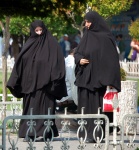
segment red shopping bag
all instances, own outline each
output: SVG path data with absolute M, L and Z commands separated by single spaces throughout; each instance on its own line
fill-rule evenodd
M 106 92 L 103 98 L 103 112 L 113 112 L 113 108 L 114 110 L 112 101 L 114 97 L 114 95 L 116 95 L 118 99 L 118 93 L 116 89 L 114 88 L 110 89 L 110 88 L 111 87 L 107 86 Z M 116 110 L 119 111 L 119 108 Z

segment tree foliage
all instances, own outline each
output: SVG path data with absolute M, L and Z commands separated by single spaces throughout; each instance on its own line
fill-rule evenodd
M 86 13 L 87 12 L 91 10 L 95 10 L 96 11 L 102 16 L 106 19 L 107 19 L 115 15 L 119 15 L 122 11 L 128 11 L 126 10 L 130 9 L 131 5 L 133 2 L 133 0 L 101 0 L 86 0 L 86 3 L 80 3 L 72 0 L 71 3 L 71 5 L 65 11 L 66 14 L 71 18 L 72 22 L 72 26 L 77 29 L 81 31 L 81 36 L 82 34 L 82 29 L 84 28 L 80 27 L 83 25 L 83 18 Z M 78 21 L 77 19 L 78 17 Z
M 106 18 L 116 15 L 120 14 L 123 11 L 128 11 L 126 10 L 130 9 L 131 5 L 133 2 L 133 0 L 97 0 L 99 1 L 95 0 L 90 0 L 92 1 L 88 3 L 91 7 L 94 11 L 95 10 L 104 17 Z
M 1 13 L 6 15 L 15 16 L 21 15 L 22 16 L 33 16 L 31 15 L 38 16 L 47 16 L 48 12 L 49 14 L 51 10 L 56 9 L 57 5 L 56 6 L 54 0 L 50 1 L 46 0 L 5 0 L 1 2 L 0 9 Z M 65 6 L 64 3 L 63 5 Z M 68 1 L 69 3 L 69 0 Z
M 138 17 L 135 21 L 130 24 L 128 28 L 129 30 L 129 35 L 134 39 L 138 40 L 139 42 L 139 19 Z
M 70 10 L 76 12 L 76 14 L 84 16 L 85 12 L 86 14 L 86 9 L 87 7 L 98 12 L 101 15 L 106 18 L 110 17 L 114 15 L 117 15 L 123 11 L 128 11 L 126 10 L 130 9 L 131 5 L 132 4 L 134 0 L 86 0 L 86 2 L 84 3 L 80 3 L 73 0 L 72 0 L 71 5 L 67 8 Z
M 76 30 L 80 27 L 87 8 L 92 8 L 90 9 L 95 10 L 103 16 L 103 17 L 108 18 L 114 15 L 118 15 L 121 11 L 125 11 L 129 9 L 133 1 L 134 0 L 79 0 L 48 0 L 30 0 L 32 1 L 26 0 L 5 0 L 0 2 L 0 16 L 1 18 L 7 15 L 13 16 L 11 18 L 10 28 L 10 32 L 16 34 L 28 34 L 29 29 L 29 25 L 34 19 L 38 19 L 38 18 L 42 20 L 47 24 L 49 29 L 51 30 L 54 35 L 58 36 L 58 35 L 62 36 L 62 33 L 66 33 L 70 34 L 76 32 L 73 28 L 72 25 L 76 23 Z M 73 16 L 74 14 L 74 20 L 72 15 L 72 18 L 71 16 L 71 12 Z
M 0 9 L 1 15 L 6 14 L 4 15 L 17 16 L 28 16 L 47 17 L 47 15 L 51 13 L 54 10 L 59 10 L 59 12 L 62 12 L 63 8 L 65 9 L 68 8 L 71 3 L 71 0 L 5 0 L 0 2 Z M 85 0 L 80 0 L 80 4 L 81 3 L 85 2 Z M 78 0 L 75 1 L 79 2 Z

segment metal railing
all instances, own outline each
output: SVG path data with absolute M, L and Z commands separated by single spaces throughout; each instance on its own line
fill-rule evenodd
M 130 150 L 134 148 L 134 150 L 135 150 L 135 145 L 136 139 L 136 135 L 137 119 L 139 116 L 139 114 L 130 114 L 126 115 L 123 117 L 120 135 L 120 139 L 118 141 L 117 138 L 117 126 L 116 122 L 111 123 L 110 125 L 109 120 L 106 115 L 100 114 L 88 114 L 84 114 L 84 110 L 82 107 L 82 114 L 67 114 L 67 110 L 65 108 L 65 113 L 63 114 L 51 115 L 50 113 L 50 109 L 48 109 L 48 115 L 33 115 L 32 110 L 30 111 L 30 115 L 21 116 L 15 115 L 6 117 L 3 122 L 2 126 L 0 126 L 0 128 L 2 131 L 2 145 L 0 145 L 0 148 L 3 150 L 9 149 L 14 150 L 20 149 L 21 148 L 17 146 L 18 140 L 19 142 L 18 131 L 18 125 L 15 120 L 24 119 L 29 120 L 27 124 L 28 125 L 28 129 L 26 133 L 26 137 L 28 137 L 28 132 L 33 132 L 35 138 L 32 140 L 28 141 L 28 144 L 26 148 L 32 150 L 37 149 L 37 147 L 35 147 L 36 137 L 36 131 L 34 127 L 36 124 L 34 120 L 39 119 L 44 119 L 44 125 L 45 127 L 43 135 L 43 140 L 45 144 L 46 145 L 42 148 L 45 150 L 52 150 L 53 148 L 52 144 L 53 144 L 54 135 L 53 131 L 51 127 L 53 123 L 51 120 L 54 119 L 64 119 L 61 121 L 62 127 L 61 125 L 60 135 L 62 146 L 60 147 L 62 150 L 66 150 L 70 149 L 69 140 L 70 142 L 70 122 L 69 120 L 74 118 L 78 118 L 78 124 L 79 126 L 76 133 L 77 133 L 78 145 L 77 149 L 82 149 L 80 150 L 87 149 L 85 142 L 87 137 L 86 123 L 87 125 L 86 119 L 89 118 L 96 118 L 95 123 L 96 125 L 93 132 L 92 137 L 95 139 L 96 143 L 92 144 L 96 150 L 97 149 L 109 150 L 109 146 L 111 145 L 113 146 L 113 150 L 117 150 L 117 145 L 121 145 L 120 146 L 122 150 L 128 149 Z M 113 138 L 114 139 L 110 140 L 109 130 L 109 126 L 113 126 L 114 129 L 113 134 Z M 125 121 L 130 118 L 134 119 L 134 121 L 130 121 L 125 133 L 124 125 Z M 12 119 L 12 125 L 8 132 L 8 134 L 6 130 L 7 122 Z M 104 133 L 102 128 L 103 122 L 104 119 L 106 123 L 105 126 L 105 142 L 102 138 Z M 52 138 L 50 139 L 45 139 L 45 135 L 48 131 L 52 133 Z M 98 129 L 101 130 L 101 138 L 95 137 L 95 133 Z M 82 132 L 86 133 L 84 137 L 79 137 L 79 133 L 81 133 Z M 8 136 L 9 146 L 10 147 L 7 146 L 6 141 L 6 136 Z M 65 133 L 69 134 L 68 135 L 65 139 L 64 134 Z M 15 138 L 13 140 L 12 135 L 15 134 Z
M 3 120 L 6 116 L 13 115 L 13 109 L 15 112 L 15 114 L 20 115 L 22 114 L 22 99 L 19 100 L 16 98 L 11 94 L 7 94 L 7 98 L 10 100 L 5 102 L 3 100 L 3 94 L 0 94 L 0 124 L 1 124 Z
M 19 149 L 17 146 L 18 140 L 19 139 L 18 134 L 18 125 L 14 122 L 17 122 L 14 120 L 23 119 L 29 120 L 27 124 L 28 124 L 28 129 L 26 133 L 26 137 L 28 137 L 28 133 L 33 131 L 35 139 L 33 140 L 28 141 L 28 144 L 27 149 L 29 149 L 33 150 L 34 148 L 34 144 L 36 140 L 36 131 L 34 127 L 36 125 L 34 120 L 39 119 L 41 119 L 48 120 L 44 122 L 44 126 L 46 126 L 43 134 L 44 136 L 43 137 L 45 144 L 44 150 L 45 149 L 53 149 L 51 145 L 53 141 L 54 135 L 53 131 L 51 127 L 53 123 L 51 120 L 54 119 L 63 119 L 62 123 L 61 134 L 61 139 L 63 146 L 62 144 L 61 149 L 66 150 L 70 148 L 70 145 L 68 145 L 68 141 L 70 140 L 70 135 L 67 139 L 62 136 L 64 132 L 69 133 L 70 133 L 70 126 L 69 128 L 70 123 L 69 120 L 64 120 L 67 119 L 79 118 L 78 122 L 79 126 L 77 130 L 77 137 L 79 142 L 78 149 L 82 149 L 81 150 L 85 149 L 85 143 L 87 136 L 87 131 L 85 126 L 87 122 L 86 121 L 85 119 L 88 118 L 96 118 L 95 122 L 96 126 L 93 132 L 93 136 L 96 142 L 94 145 L 95 148 L 102 148 L 102 143 L 103 138 L 102 138 L 104 133 L 102 128 L 103 120 L 104 119 L 106 123 L 105 130 L 105 137 L 106 139 L 104 145 L 104 150 L 108 150 L 109 142 L 109 120 L 107 116 L 102 114 L 84 114 L 84 110 L 82 107 L 82 114 L 78 114 L 68 115 L 67 113 L 67 109 L 65 109 L 65 114 L 55 115 L 51 115 L 50 113 L 50 109 L 48 109 L 48 115 L 33 115 L 32 108 L 30 114 L 31 115 L 19 116 L 15 115 L 6 117 L 3 122 L 2 127 L 1 125 L 2 133 L 2 144 L 0 147 L 1 149 L 5 150 L 7 149 L 6 144 L 6 127 L 7 123 L 9 120 L 13 120 L 13 123 L 11 128 L 8 134 L 9 144 L 10 142 L 10 147 L 7 148 L 12 150 Z M 50 139 L 45 139 L 45 134 L 50 131 L 51 131 L 52 134 L 52 138 Z M 102 134 L 100 138 L 99 137 L 95 137 L 95 134 L 99 128 L 99 131 L 100 129 Z M 16 135 L 16 139 L 14 141 L 11 137 L 11 132 L 13 135 L 13 131 L 14 131 Z M 83 137 L 79 137 L 79 133 L 81 132 L 85 132 L 85 136 Z
M 139 139 L 137 139 L 137 126 L 138 122 L 137 119 L 139 118 L 139 114 L 129 114 L 125 115 L 122 119 L 122 125 L 119 126 L 117 122 L 117 116 L 118 100 L 114 98 L 113 101 L 113 108 L 114 106 L 113 115 L 113 123 L 109 123 L 109 120 L 107 116 L 103 114 L 100 114 L 100 107 L 98 110 L 98 114 L 84 114 L 84 108 L 82 108 L 81 112 L 83 113 L 79 114 L 68 114 L 66 108 L 64 114 L 61 114 L 51 115 L 50 111 L 50 107 L 48 110 L 48 115 L 33 115 L 33 111 L 31 108 L 30 115 L 19 115 L 17 111 L 17 107 L 12 107 L 13 111 L 13 114 L 4 118 L 0 127 L 0 128 L 2 132 L 2 143 L 0 147 L 3 150 L 9 149 L 16 150 L 21 148 L 18 146 L 19 138 L 18 133 L 19 121 L 22 119 L 28 120 L 28 129 L 26 133 L 26 137 L 28 137 L 28 132 L 33 132 L 35 138 L 34 139 L 27 142 L 28 144 L 26 148 L 26 149 L 31 150 L 37 149 L 34 144 L 37 140 L 35 126 L 36 124 L 34 120 L 42 119 L 45 120 L 44 123 L 45 128 L 43 134 L 43 139 L 45 146 L 42 148 L 45 150 L 53 150 L 53 145 L 52 147 L 54 136 L 54 135 L 53 131 L 51 127 L 53 124 L 52 119 L 62 119 L 61 124 L 60 133 L 60 137 L 62 145 L 60 148 L 63 150 L 67 150 L 71 148 L 70 147 L 69 142 L 71 138 L 70 135 L 71 130 L 70 129 L 70 121 L 68 120 L 75 118 L 78 120 L 78 127 L 76 133 L 77 134 L 78 146 L 74 149 L 80 149 L 82 150 L 87 149 L 85 141 L 86 141 L 87 135 L 87 131 L 86 126 L 87 122 L 86 119 L 90 118 L 94 118 L 95 127 L 92 134 L 92 138 L 95 139 L 95 143 L 93 145 L 95 149 L 99 149 L 108 150 L 110 149 L 117 150 L 117 146 L 120 146 L 120 149 L 125 150 L 129 149 L 129 150 L 133 149 L 135 150 L 136 144 L 137 143 L 139 143 Z M 52 134 L 52 138 L 50 139 L 45 139 L 45 136 L 47 132 L 51 132 Z M 113 127 L 113 132 L 112 139 L 110 139 L 109 128 L 109 127 Z M 100 137 L 96 137 L 96 133 L 98 129 L 102 132 Z M 86 133 L 85 134 L 82 138 L 78 135 L 82 132 Z M 7 132 L 7 125 L 10 120 L 11 124 Z M 120 133 L 121 134 L 117 135 L 117 130 L 118 126 L 120 129 Z M 105 129 L 104 132 L 102 127 L 104 124 L 104 120 L 105 122 Z M 10 103 L 11 102 L 5 102 L 4 105 L 6 105 Z M 12 137 L 13 133 L 15 135 L 14 140 Z M 7 137 L 8 139 L 9 144 L 7 146 Z M 68 134 L 68 136 L 64 137 L 65 135 L 64 133 Z M 105 141 L 103 138 L 104 133 L 105 135 Z M 124 125 L 128 123 L 126 126 L 126 129 Z M 21 107 L 21 101 L 20 103 L 19 101 L 20 105 Z M 15 104 L 16 106 L 16 101 Z M 111 146 L 112 148 L 109 147 Z

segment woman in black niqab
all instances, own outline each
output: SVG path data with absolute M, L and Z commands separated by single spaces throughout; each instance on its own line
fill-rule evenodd
M 27 115 L 30 113 L 30 109 L 33 108 L 33 115 L 44 115 L 48 113 L 48 108 L 51 107 L 51 113 L 55 115 L 55 103 L 56 99 L 60 99 L 66 96 L 67 94 L 65 80 L 65 71 L 64 56 L 63 56 L 58 43 L 48 30 L 42 21 L 36 20 L 31 23 L 30 30 L 30 36 L 19 55 L 16 61 L 11 75 L 7 84 L 7 87 L 15 97 L 19 98 L 23 98 L 23 115 Z M 28 128 L 25 120 L 21 120 L 19 130 L 19 137 L 25 137 Z M 36 128 L 37 136 L 42 136 L 44 129 L 44 120 L 36 120 Z M 54 131 L 54 136 L 58 136 L 58 132 L 55 123 L 52 127 Z M 42 33 L 39 35 L 34 31 L 38 27 L 42 27 Z M 28 135 L 33 136 L 31 133 Z
M 76 65 L 75 71 L 76 79 L 75 83 L 78 87 L 78 113 L 80 113 L 82 107 L 85 107 L 85 113 L 88 114 L 96 114 L 98 113 L 98 109 L 100 106 L 102 110 L 103 108 L 103 97 L 105 93 L 107 85 L 108 86 L 112 86 L 120 92 L 121 88 L 120 75 L 120 69 L 118 53 L 117 52 L 114 38 L 108 26 L 104 20 L 97 12 L 93 11 L 89 12 L 85 15 L 85 22 L 91 23 L 90 27 L 85 29 L 83 37 L 77 48 L 74 56 Z M 92 142 L 94 141 L 93 136 L 93 130 L 95 126 L 94 123 L 94 119 L 88 119 L 87 125 L 88 141 L 88 142 Z M 111 113 L 107 113 L 111 123 L 112 119 L 113 114 Z M 87 23 L 85 23 L 85 24 L 87 28 Z M 101 113 L 103 113 L 102 111 L 101 109 Z M 98 135 L 100 137 L 99 132 Z M 83 62 L 86 61 L 86 63 Z

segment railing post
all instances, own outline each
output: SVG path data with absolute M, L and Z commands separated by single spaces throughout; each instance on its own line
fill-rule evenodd
M 114 95 L 113 102 L 113 109 L 114 107 L 113 112 L 113 150 L 116 150 L 117 148 L 118 143 L 117 140 L 117 110 L 119 103 L 118 99 L 116 95 Z

